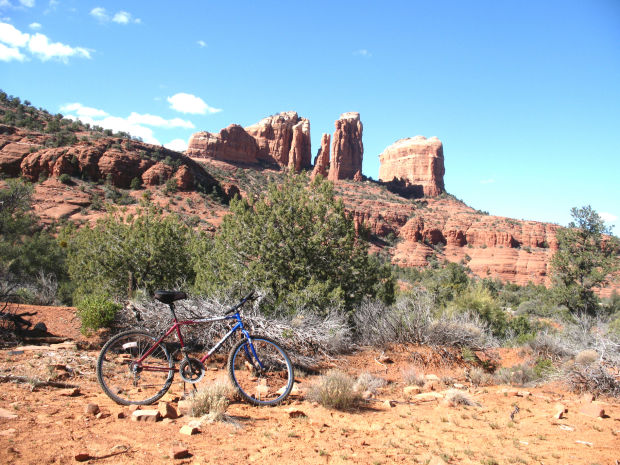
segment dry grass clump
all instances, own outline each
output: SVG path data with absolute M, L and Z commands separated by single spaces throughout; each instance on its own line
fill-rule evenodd
M 445 399 L 448 404 L 453 407 L 462 405 L 467 406 L 478 406 L 479 404 L 473 400 L 471 396 L 467 392 L 456 389 L 449 389 L 445 395 Z
M 330 370 L 320 378 L 319 382 L 311 387 L 308 394 L 308 399 L 317 402 L 325 407 L 343 410 L 349 409 L 357 405 L 361 398 L 359 393 L 355 388 L 355 383 L 354 379 L 345 373 L 338 370 Z
M 485 386 L 491 384 L 493 381 L 493 376 L 485 371 L 481 368 L 477 367 L 473 367 L 466 372 L 466 375 L 469 381 L 476 387 L 481 386 Z
M 423 387 L 426 381 L 424 375 L 420 373 L 413 367 L 409 367 L 402 372 L 403 379 L 407 386 L 416 386 Z
M 360 374 L 354 384 L 354 390 L 359 393 L 370 392 L 374 394 L 381 388 L 387 384 L 386 380 L 382 378 L 373 375 L 367 372 L 365 372 Z
M 595 362 L 599 360 L 599 354 L 594 350 L 590 349 L 586 349 L 578 353 L 575 357 L 575 363 L 579 365 L 586 366 L 590 365 Z
M 216 381 L 197 392 L 191 400 L 191 408 L 190 412 L 191 416 L 198 417 L 207 416 L 207 419 L 213 421 L 222 421 L 225 417 L 225 413 L 229 404 L 228 396 L 232 393 L 231 387 L 227 380 L 216 380 Z

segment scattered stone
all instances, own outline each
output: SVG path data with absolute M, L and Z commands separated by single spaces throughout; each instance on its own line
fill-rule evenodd
M 122 419 L 126 418 L 126 414 L 122 411 L 121 411 L 116 414 L 117 419 Z
M 396 406 L 396 401 L 392 400 L 385 400 L 383 404 L 385 404 L 383 405 L 389 408 L 392 408 Z
M 158 410 L 162 418 L 173 419 L 177 418 L 178 414 L 175 408 L 170 403 L 162 401 L 160 401 L 158 405 Z
M 170 454 L 173 459 L 181 459 L 190 457 L 191 454 L 189 453 L 188 449 L 182 446 L 178 445 L 175 445 L 171 447 Z
M 521 397 L 527 397 L 531 396 L 531 392 L 527 391 L 517 391 L 516 396 Z
M 85 407 L 85 413 L 89 415 L 96 415 L 100 410 L 98 405 L 94 403 L 88 403 Z
M 443 394 L 436 392 L 426 392 L 428 393 L 423 393 L 415 395 L 413 398 L 414 401 L 423 402 L 425 402 L 442 399 L 444 397 Z
M 579 440 L 574 441 L 578 444 L 582 444 L 591 447 L 594 445 L 592 444 L 594 443 L 585 441 Z
M 605 410 L 598 404 L 593 402 L 591 403 L 582 405 L 578 413 L 595 418 L 599 417 L 603 417 L 605 414 Z
M 81 462 L 87 461 L 91 459 L 91 457 L 89 453 L 85 452 L 76 453 L 74 457 L 76 461 Z
M 15 414 L 6 409 L 0 408 L 0 418 L 5 419 L 17 419 L 18 417 L 19 416 Z
M 142 406 L 133 404 L 129 406 L 129 410 L 130 412 L 134 412 L 141 409 L 141 407 Z
M 160 412 L 154 409 L 147 410 L 137 410 L 132 413 L 132 420 L 135 421 L 151 422 L 155 422 L 161 419 Z
M 189 436 L 199 433 L 199 429 L 196 427 L 188 425 L 184 425 L 180 430 L 180 434 L 188 435 Z
M 177 405 L 177 410 L 179 414 L 185 415 L 189 415 L 191 411 L 192 407 L 192 404 L 190 400 L 180 400 Z
M 454 383 L 453 386 L 454 388 L 459 389 L 466 389 L 466 386 L 462 384 L 458 383 Z
M 556 419 L 561 419 L 565 418 L 565 414 L 568 413 L 568 409 L 562 404 L 556 404 L 554 407 L 554 411 L 553 418 Z
M 80 388 L 69 388 L 65 389 L 62 389 L 59 391 L 59 395 L 62 396 L 75 397 L 80 395 Z
M 407 386 L 403 388 L 403 393 L 405 397 L 411 397 L 420 393 L 421 393 L 421 388 L 418 386 Z
M 307 414 L 301 410 L 296 409 L 292 408 L 292 409 L 287 410 L 287 412 L 290 418 L 306 418 L 307 416 Z
M 392 359 L 388 356 L 387 355 L 383 355 L 378 358 L 379 362 L 387 364 L 391 364 L 394 363 Z
M 179 401 L 180 397 L 179 396 L 169 392 L 170 393 L 166 393 L 161 399 L 161 401 L 166 402 L 174 403 Z

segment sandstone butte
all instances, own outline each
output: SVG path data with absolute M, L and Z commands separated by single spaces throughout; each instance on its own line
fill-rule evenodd
M 283 112 L 276 115 L 270 116 L 251 126 L 244 128 L 238 125 L 231 125 L 216 134 L 204 131 L 193 134 L 189 141 L 186 156 L 197 159 L 211 159 L 236 163 L 256 164 L 260 163 L 277 165 L 281 167 L 288 167 L 297 171 L 311 167 L 311 154 L 310 123 L 307 119 L 299 117 L 296 112 Z
M 434 137 L 428 139 L 423 136 L 417 136 L 412 138 L 402 139 L 387 147 L 379 157 L 380 161 L 379 177 L 381 181 L 399 184 L 401 189 L 409 190 L 413 193 L 418 189 L 418 196 L 436 196 L 445 191 L 443 175 L 445 174 L 443 148 L 442 142 L 438 138 Z
M 352 179 L 361 180 L 361 175 L 363 155 L 364 150 L 362 141 L 363 127 L 361 122 L 359 113 L 355 112 L 341 114 L 340 118 L 335 123 L 335 130 L 332 142 L 332 154 L 328 177 L 329 180 L 334 181 L 345 179 Z

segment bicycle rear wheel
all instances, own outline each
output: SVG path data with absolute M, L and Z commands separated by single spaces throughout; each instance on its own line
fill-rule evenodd
M 98 381 L 104 392 L 117 403 L 125 405 L 147 405 L 156 401 L 164 395 L 171 385 L 174 374 L 174 363 L 170 354 L 163 344 L 157 345 L 151 354 L 138 364 L 138 360 L 158 341 L 146 332 L 135 330 L 130 330 L 116 335 L 107 342 L 102 349 L 97 361 L 97 375 Z
M 246 338 L 238 342 L 229 353 L 228 368 L 230 378 L 241 397 L 252 404 L 262 406 L 279 404 L 288 396 L 293 386 L 294 378 L 293 366 L 286 352 L 275 342 L 268 338 L 260 336 L 251 336 L 251 345 Z

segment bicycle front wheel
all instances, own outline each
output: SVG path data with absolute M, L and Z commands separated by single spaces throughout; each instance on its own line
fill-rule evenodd
M 154 345 L 158 341 L 146 332 L 135 330 L 130 330 L 116 335 L 107 342 L 102 349 L 97 361 L 97 375 L 98 381 L 104 392 L 117 403 L 125 405 L 146 405 L 151 404 L 163 396 L 170 387 L 174 374 L 174 363 L 170 354 L 163 344 Z M 154 346 L 154 350 L 141 361 L 142 357 Z
M 259 336 L 251 336 L 251 344 L 247 339 L 243 339 L 235 345 L 229 355 L 228 368 L 230 379 L 242 398 L 257 406 L 276 405 L 283 401 L 289 394 L 293 386 L 294 378 L 293 366 L 286 352 L 275 342 L 268 338 Z

